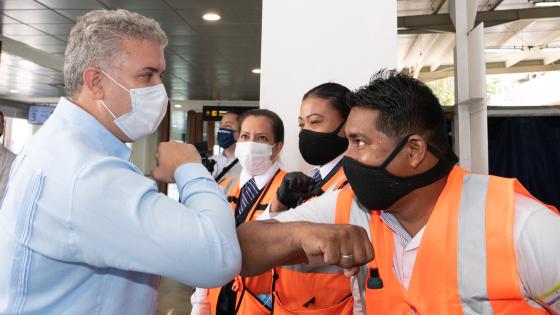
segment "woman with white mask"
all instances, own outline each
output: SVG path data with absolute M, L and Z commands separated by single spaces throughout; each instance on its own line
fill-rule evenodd
M 280 169 L 278 158 L 283 146 L 284 130 L 283 122 L 278 115 L 271 111 L 263 109 L 256 109 L 245 112 L 240 118 L 240 131 L 235 151 L 235 155 L 242 168 L 239 178 L 226 178 L 221 183 L 234 212 L 237 225 L 256 219 L 265 210 L 276 195 L 278 188 L 286 173 Z M 192 298 L 193 310 L 191 315 L 238 314 L 271 314 L 271 296 L 272 274 L 268 272 L 255 277 L 245 277 L 237 276 L 234 280 L 223 287 L 206 290 L 202 289 L 197 289 Z

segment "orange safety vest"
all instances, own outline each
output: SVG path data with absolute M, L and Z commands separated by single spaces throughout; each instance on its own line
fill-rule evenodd
M 406 291 L 393 273 L 394 242 L 392 230 L 382 222 L 379 211 L 370 212 L 369 228 L 376 257 L 368 266 L 368 275 L 364 284 L 367 314 L 510 314 L 549 314 L 545 311 L 529 305 L 522 294 L 515 255 L 513 235 L 515 213 L 514 194 L 518 193 L 538 201 L 517 180 L 485 175 L 472 174 L 456 166 L 449 175 L 444 189 L 440 195 L 427 223 L 418 252 L 409 287 Z M 349 224 L 351 211 L 364 211 L 353 201 L 354 195 L 350 189 L 343 189 L 338 196 L 336 222 Z M 558 213 L 554 207 L 548 206 L 553 212 Z
M 233 291 L 237 293 L 236 310 L 235 314 L 260 315 L 258 314 L 266 315 L 272 313 L 260 301 L 256 296 L 260 294 L 270 294 L 272 283 L 272 279 L 271 272 L 266 272 L 260 275 L 252 277 L 246 277 L 236 276 L 232 287 Z M 279 170 L 269 182 L 262 190 L 247 216 L 245 222 L 256 220 L 260 214 L 262 214 L 272 200 L 283 179 L 286 174 L 283 170 Z M 235 212 L 240 194 L 239 179 L 231 186 L 227 197 L 233 211 Z M 209 297 L 211 308 L 211 314 L 216 314 L 216 308 L 220 292 L 222 288 L 214 288 L 209 290 Z M 227 177 L 219 183 L 223 188 L 231 184 L 232 177 Z
M 239 181 L 239 177 L 234 176 L 230 176 L 220 180 L 218 184 L 222 189 L 225 195 L 228 196 L 235 183 Z
M 274 301 L 274 314 L 283 315 L 291 314 L 322 315 L 341 315 L 353 313 L 353 300 L 351 287 L 349 278 L 344 275 L 339 267 L 325 265 L 319 266 L 314 268 L 304 264 L 279 267 L 274 269 L 274 283 L 273 287 Z M 341 166 L 336 173 L 322 187 L 322 191 L 335 190 L 342 188 L 347 182 L 344 172 Z

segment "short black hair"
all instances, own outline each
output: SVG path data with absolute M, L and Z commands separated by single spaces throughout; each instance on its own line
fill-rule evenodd
M 362 107 L 378 110 L 380 113 L 375 128 L 397 141 L 409 134 L 415 133 L 424 136 L 429 144 L 438 150 L 444 155 L 449 153 L 450 147 L 448 141 L 446 118 L 439 101 L 430 88 L 420 81 L 401 72 L 394 70 L 383 69 L 374 74 L 368 84 L 349 94 L 347 100 L 350 107 Z
M 274 143 L 283 142 L 284 140 L 284 125 L 282 120 L 277 114 L 272 111 L 265 109 L 252 109 L 245 112 L 240 116 L 239 120 L 240 128 L 245 119 L 250 116 L 260 117 L 264 117 L 268 118 L 271 122 L 274 136 Z
M 348 88 L 340 84 L 332 82 L 328 82 L 317 86 L 308 91 L 303 97 L 302 100 L 304 100 L 310 97 L 316 97 L 322 99 L 328 100 L 335 110 L 337 110 L 345 120 L 348 116 L 351 108 L 347 104 L 346 99 L 347 95 L 351 92 Z

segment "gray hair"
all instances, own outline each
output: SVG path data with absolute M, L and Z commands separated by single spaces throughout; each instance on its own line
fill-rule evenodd
M 142 40 L 146 39 L 160 43 L 164 48 L 168 43 L 168 39 L 158 22 L 152 19 L 130 11 L 120 9 L 118 10 L 94 10 L 80 17 L 70 33 L 64 59 L 64 73 L 65 89 L 68 96 L 76 96 L 80 91 L 83 85 L 83 72 L 87 66 L 97 66 L 105 69 L 109 69 L 114 66 L 116 61 L 120 61 L 122 56 L 120 45 L 122 40 L 126 38 Z

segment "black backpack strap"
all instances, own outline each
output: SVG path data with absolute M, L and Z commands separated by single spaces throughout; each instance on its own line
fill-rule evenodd
M 222 169 L 222 171 L 215 179 L 216 182 L 219 182 L 226 173 L 230 170 L 238 163 L 238 159 L 236 157 L 236 159 L 229 164 L 229 165 Z

